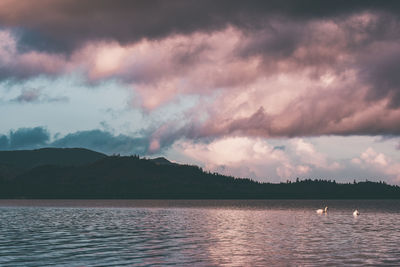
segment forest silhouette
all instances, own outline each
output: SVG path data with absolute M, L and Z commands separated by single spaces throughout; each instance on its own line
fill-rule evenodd
M 282 183 L 262 183 L 246 178 L 239 178 L 208 172 L 197 166 L 172 163 L 164 158 L 148 159 L 137 156 L 121 156 L 117 155 L 109 156 L 85 149 L 76 148 L 72 149 L 46 148 L 45 149 L 18 151 L 0 151 L 0 198 L 53 198 L 66 199 L 70 198 L 83 199 L 375 199 L 400 198 L 400 187 L 382 182 L 373 182 L 369 181 L 344 183 L 338 183 L 334 180 L 318 179 L 312 179 L 289 181 Z

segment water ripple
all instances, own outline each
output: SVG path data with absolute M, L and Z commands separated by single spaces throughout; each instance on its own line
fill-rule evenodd
M 0 201 L 0 266 L 163 266 L 167 265 L 192 266 L 267 266 L 298 265 L 311 266 L 326 265 L 336 266 L 340 265 L 355 266 L 397 265 L 400 260 L 400 233 L 397 229 L 397 223 L 400 219 L 400 201 L 329 201 L 330 211 L 327 215 L 317 215 L 314 210 L 322 205 L 321 201 L 196 201 L 121 201 L 101 201 L 97 203 L 89 201 L 58 201 L 26 202 Z M 354 218 L 352 214 L 353 205 L 363 212 L 360 217 Z

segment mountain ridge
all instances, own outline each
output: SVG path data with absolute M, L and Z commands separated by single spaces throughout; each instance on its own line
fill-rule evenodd
M 147 199 L 151 198 L 198 199 L 264 199 L 301 198 L 305 199 L 328 198 L 400 198 L 400 187 L 391 185 L 381 182 L 337 183 L 329 180 L 306 180 L 283 183 L 262 183 L 245 178 L 238 178 L 207 172 L 197 166 L 173 163 L 164 158 L 147 159 L 136 156 L 109 156 L 89 150 L 54 149 L 43 152 L 50 152 L 61 157 L 48 161 L 36 159 L 36 162 L 47 162 L 30 168 L 17 169 L 23 164 L 15 164 L 16 171 L 4 168 L 5 164 L 1 161 L 7 153 L 0 154 L 0 182 L 0 198 L 90 198 L 95 199 L 108 198 L 133 199 L 138 198 Z M 43 151 L 34 151 L 33 154 L 40 155 Z M 77 163 L 82 157 L 84 162 Z M 89 154 L 91 158 L 84 158 Z M 76 157 L 72 161 L 71 157 Z M 63 164 L 53 164 L 59 162 Z
M 88 163 L 93 162 L 108 155 L 87 149 L 83 148 L 54 148 L 50 147 L 48 148 L 43 148 L 31 150 L 6 150 L 0 151 L 0 164 L 5 165 L 9 165 L 17 167 L 21 167 L 27 169 L 42 165 L 79 165 Z

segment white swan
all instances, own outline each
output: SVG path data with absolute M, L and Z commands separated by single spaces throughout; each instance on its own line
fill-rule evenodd
M 360 214 L 358 210 L 356 210 L 353 212 L 353 216 L 355 216 L 355 217 L 359 215 Z
M 319 214 L 327 213 L 328 207 L 325 207 L 325 209 L 319 209 L 315 211 Z

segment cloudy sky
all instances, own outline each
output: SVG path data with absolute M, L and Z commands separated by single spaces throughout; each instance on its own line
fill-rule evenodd
M 106 153 L 135 154 L 148 157 L 163 156 L 177 162 L 201 165 L 208 170 L 270 182 L 293 180 L 297 177 L 333 179 L 340 181 L 380 180 L 400 185 L 400 1 L 394 1 L 206 1 L 154 1 L 90 0 L 80 1 L 58 0 L 0 0 L 0 150 L 48 147 L 84 147 Z

